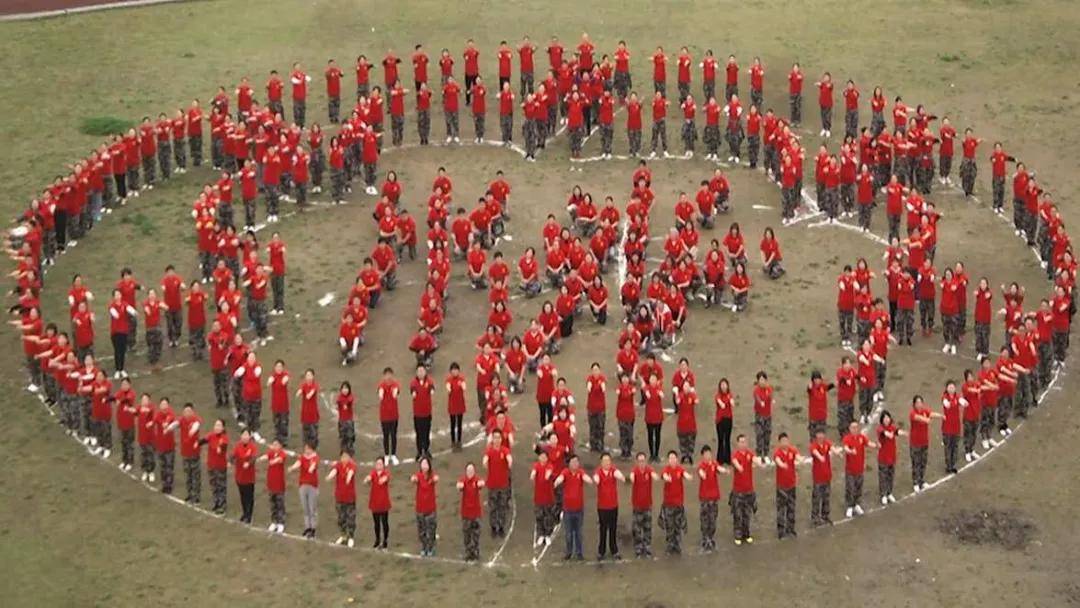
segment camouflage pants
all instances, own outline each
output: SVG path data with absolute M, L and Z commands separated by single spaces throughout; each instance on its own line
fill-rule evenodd
M 560 510 L 556 504 L 553 503 L 549 505 L 534 505 L 534 511 L 536 534 L 537 537 L 550 537 L 554 530 L 555 526 L 558 522 L 560 514 Z
M 529 94 L 533 93 L 534 89 L 534 76 L 533 72 L 523 72 L 520 73 L 520 92 L 519 97 L 523 99 Z
M 152 444 L 140 444 L 140 458 L 141 470 L 145 473 L 154 473 L 156 466 L 156 455 Z
M 977 172 L 977 165 L 973 159 L 966 158 L 962 160 L 960 167 L 960 174 L 962 185 L 965 195 L 971 195 L 974 189 Z
M 340 96 L 328 97 L 328 119 L 330 123 L 336 124 L 340 122 Z
M 486 129 L 486 116 L 483 114 L 474 114 L 474 132 L 477 139 L 483 140 Z
M 467 561 L 477 561 L 480 556 L 480 536 L 481 522 L 479 518 L 466 518 L 462 520 L 462 527 L 464 551 L 464 559 Z
M 1016 416 L 1023 418 L 1027 416 L 1028 410 L 1034 402 L 1034 387 L 1033 385 L 1032 372 L 1020 373 L 1017 378 L 1016 391 L 1013 403 L 1013 410 Z
M 717 528 L 718 508 L 718 502 L 715 500 L 702 500 L 700 506 L 701 548 L 705 551 L 711 551 L 716 549 L 716 542 L 715 537 Z
M 997 421 L 999 430 L 1008 428 L 1008 420 L 1011 415 L 1014 399 L 1014 395 L 999 395 L 997 410 Z
M 376 182 L 377 167 L 376 163 L 369 163 L 365 162 L 363 165 L 364 173 L 364 181 L 367 186 L 374 187 Z
M 641 129 L 633 129 L 627 131 L 629 155 L 635 157 L 639 155 L 641 150 L 642 134 Z
M 253 433 L 258 433 L 261 423 L 261 412 L 262 402 L 260 398 L 255 400 L 246 400 L 242 401 L 240 420 L 245 424 L 247 429 Z
M 882 112 L 874 111 L 872 114 L 870 129 L 873 137 L 876 137 L 885 129 L 886 123 Z
M 592 413 L 588 414 L 589 433 L 589 438 L 590 450 L 596 452 L 602 452 L 604 449 L 604 440 L 606 419 L 605 415 L 602 411 L 601 413 Z
M 893 491 L 895 468 L 893 465 L 883 465 L 879 464 L 878 470 L 879 490 L 879 498 L 890 496 L 892 495 Z
M 738 88 L 737 84 L 725 83 L 725 100 L 730 101 L 733 96 L 738 94 Z
M 284 311 L 285 305 L 285 275 L 274 274 L 271 277 L 270 285 L 271 284 L 273 303 L 273 309 L 277 311 Z
M 1054 331 L 1052 337 L 1054 359 L 1058 364 L 1063 364 L 1066 358 L 1069 339 L 1069 335 L 1068 331 Z
M 685 152 L 693 153 L 695 149 L 695 144 L 697 140 L 698 136 L 695 124 L 693 120 L 685 120 L 681 130 L 681 137 Z
M 827 420 L 810 420 L 808 424 L 809 437 L 811 441 L 815 438 L 817 431 L 826 432 L 827 428 Z
M 416 519 L 418 536 L 422 552 L 428 553 L 434 552 L 436 544 L 437 524 L 437 516 L 434 512 L 433 513 L 417 514 Z
M 729 147 L 730 156 L 739 157 L 741 154 L 741 145 L 744 138 L 744 132 L 742 126 L 739 125 L 734 128 L 729 127 L 726 131 L 725 137 Z
M 150 156 L 142 158 L 142 171 L 145 185 L 150 186 L 154 185 L 156 181 L 157 171 L 155 162 L 153 156 Z
M 131 429 L 120 430 L 121 460 L 122 464 L 132 466 L 134 462 L 134 449 L 135 431 Z
M 319 442 L 318 423 L 314 423 L 310 424 L 302 424 L 302 438 L 304 443 L 312 445 L 316 449 Z
M 132 193 L 139 190 L 139 169 L 137 164 L 128 166 L 126 173 L 126 184 L 128 193 Z
M 704 80 L 702 85 L 703 97 L 703 102 L 707 102 L 715 96 L 716 88 L 715 80 Z
M 856 475 L 850 473 L 845 475 L 845 507 L 852 508 L 860 504 L 862 496 L 863 490 L 864 475 L 860 473 Z
M 696 440 L 696 433 L 677 433 L 679 449 L 680 462 L 693 462 Z
M 956 345 L 959 341 L 959 319 L 957 314 L 942 314 L 943 337 L 946 345 Z
M 530 119 L 526 119 L 523 124 L 522 128 L 522 132 L 525 144 L 525 154 L 526 158 L 534 158 L 538 143 L 539 137 L 537 133 L 537 121 Z
M 680 506 L 668 506 L 666 505 L 661 507 L 658 523 L 659 527 L 665 531 L 666 551 L 670 554 L 680 554 L 682 550 L 681 544 L 682 540 L 682 535 L 687 531 L 687 520 L 684 507 Z
M 428 145 L 430 136 L 430 129 L 431 123 L 429 110 L 419 110 L 417 113 L 417 118 L 418 134 L 421 145 Z
M 284 119 L 284 108 L 282 100 L 271 100 L 267 102 L 267 106 L 270 110 L 272 114 L 281 115 Z
M 619 435 L 619 444 L 620 454 L 627 459 L 631 456 L 633 447 L 634 421 L 618 421 Z
M 682 104 L 690 93 L 690 83 L 681 81 L 677 83 L 678 94 L 679 96 L 679 103 Z
M 404 135 L 404 116 L 391 115 L 391 143 L 395 146 L 402 146 Z
M 612 124 L 602 124 L 599 126 L 601 137 L 601 152 L 605 155 L 611 155 L 613 148 L 613 135 L 614 129 Z
M 662 120 L 652 122 L 651 141 L 651 149 L 653 153 L 657 153 L 659 143 L 660 152 L 667 153 L 667 136 L 666 121 Z
M 960 439 L 959 435 L 945 434 L 942 438 L 945 468 L 946 472 L 951 472 L 956 469 L 957 460 L 959 448 Z
M 639 557 L 651 556 L 652 534 L 652 510 L 634 510 L 632 513 L 632 536 L 635 555 Z
M 745 493 L 731 493 L 729 496 L 729 503 L 733 519 L 733 532 L 735 540 L 745 540 L 751 536 L 751 519 L 757 510 L 756 494 L 752 492 Z
M 854 319 L 854 315 L 853 311 L 847 310 L 838 310 L 838 322 L 841 340 L 845 342 L 850 342 L 854 336 L 852 331 Z
M 771 417 L 766 417 L 759 414 L 755 414 L 754 431 L 755 429 L 755 453 L 760 458 L 764 458 L 770 456 L 770 447 L 772 427 L 772 421 Z
M 706 155 L 718 155 L 721 142 L 720 130 L 718 125 L 706 125 L 703 129 L 703 142 L 705 146 Z
M 584 137 L 584 127 L 576 127 L 569 130 L 569 144 L 571 153 L 576 156 L 580 154 L 582 148 Z
M 274 434 L 275 439 L 282 443 L 283 446 L 287 444 L 289 432 L 289 411 L 283 412 L 274 412 L 272 415 L 273 418 Z
M 211 489 L 212 503 L 211 508 L 214 513 L 221 514 L 225 512 L 227 501 L 227 469 L 208 469 L 209 483 Z
M 854 404 L 850 401 L 844 401 L 837 404 L 837 424 L 838 436 L 842 439 L 848 432 L 850 424 L 854 419 Z
M 996 404 L 992 405 L 984 405 L 981 411 L 978 433 L 983 440 L 989 440 L 996 423 L 995 419 L 997 412 Z
M 145 335 L 148 352 L 148 361 L 151 365 L 155 365 L 160 361 L 163 345 L 163 337 L 160 327 L 147 327 Z
M 310 162 L 311 182 L 314 187 L 321 189 L 323 183 L 323 179 L 326 167 L 325 153 L 321 147 L 316 147 L 311 152 Z
M 345 538 L 354 538 L 356 529 L 356 506 L 355 502 L 348 503 L 336 502 L 337 522 L 340 532 Z
M 444 113 L 446 136 L 449 139 L 459 137 L 459 117 L 458 112 L 445 111 Z
M 1039 362 L 1037 367 L 1038 377 L 1038 386 L 1036 391 L 1034 391 L 1032 405 L 1038 407 L 1038 392 L 1050 384 L 1051 376 L 1051 365 L 1053 358 L 1053 346 L 1051 341 L 1040 341 L 1038 344 L 1038 350 Z
M 990 346 L 990 334 L 991 328 L 989 323 L 975 323 L 974 327 L 975 337 L 975 350 L 978 355 L 984 356 L 989 354 Z
M 853 213 L 855 208 L 854 183 L 843 183 L 840 187 L 840 202 L 842 210 L 846 213 Z
M 797 126 L 801 125 L 802 111 L 802 94 L 794 94 L 789 96 L 790 118 L 792 123 Z
M 925 484 L 925 474 L 927 465 L 928 447 L 910 447 L 911 466 L 912 482 L 914 486 L 921 486 Z
M 66 429 L 72 431 L 77 431 L 79 427 L 79 414 L 76 396 L 68 394 L 64 392 L 60 392 L 57 399 L 60 420 Z
M 799 201 L 799 192 L 794 188 L 788 188 L 786 187 L 781 189 L 782 215 L 783 218 L 790 219 L 794 217 L 796 208 L 798 207 Z
M 271 493 L 269 494 L 270 510 L 270 519 L 272 524 L 285 524 L 286 520 L 286 511 L 285 498 L 283 493 Z
M 488 496 L 489 522 L 492 531 L 500 533 L 505 530 L 509 517 L 511 497 L 511 490 L 508 486 L 507 488 L 489 489 Z
M 1005 179 L 1002 177 L 995 177 L 992 179 L 993 203 L 993 210 L 1001 210 L 1004 204 L 1005 190 Z
M 195 328 L 189 327 L 189 344 L 191 347 L 193 359 L 197 361 L 204 359 L 206 347 L 205 330 L 204 326 Z
M 158 453 L 160 469 L 161 487 L 162 492 L 166 494 L 171 494 L 173 489 L 174 479 L 175 452 L 171 451 Z
M 193 164 L 196 168 L 202 165 L 203 156 L 202 135 L 190 135 L 187 140 Z
M 796 488 L 776 488 L 776 521 L 778 538 L 783 538 L 787 536 L 795 534 L 796 506 Z
M 250 299 L 249 312 L 256 331 L 256 335 L 260 338 L 266 338 L 269 334 L 268 327 L 267 304 L 265 299 Z
M 747 153 L 750 169 L 757 169 L 761 144 L 760 136 L 750 135 L 747 139 Z
M 331 196 L 334 202 L 342 201 L 344 199 L 346 183 L 346 176 L 344 170 L 339 168 L 331 167 Z
M 914 309 L 902 308 L 898 310 L 896 325 L 898 332 L 898 340 L 902 345 L 905 341 L 909 344 L 914 332 Z
M 100 448 L 111 451 L 112 447 L 112 427 L 109 419 L 103 420 L 93 420 L 91 424 L 93 431 L 93 435 L 96 439 Z
M 666 97 L 666 81 L 654 81 L 654 92 L 660 92 L 661 96 Z
M 158 152 L 157 152 L 159 168 L 163 179 L 170 179 L 172 172 L 172 146 L 171 142 L 159 142 Z
M 201 491 L 202 487 L 201 474 L 201 465 L 200 458 L 197 456 L 193 458 L 184 458 L 183 462 L 186 484 L 186 496 L 185 501 L 193 503 L 197 503 L 201 501 Z
M 355 443 L 356 439 L 355 424 L 354 420 L 340 420 L 338 423 L 338 430 L 340 449 L 346 451 L 350 454 L 355 454 Z
M 973 452 L 976 444 L 979 424 L 979 420 L 971 421 L 965 419 L 963 422 L 963 448 L 965 454 Z
M 81 397 L 77 397 L 78 409 L 80 417 L 80 434 L 88 437 L 93 435 L 93 431 L 91 419 L 91 401 L 89 397 Z
M 501 115 L 499 120 L 501 136 L 502 141 L 508 143 L 512 141 L 513 123 L 513 116 L 512 115 Z
M 616 72 L 613 76 L 613 85 L 619 99 L 621 100 L 627 97 L 631 88 L 631 75 L 627 72 Z
M 215 403 L 216 407 L 221 408 L 229 407 L 230 403 L 229 384 L 229 376 L 227 368 L 212 371 L 214 392 L 215 396 Z
M 859 410 L 861 418 L 869 419 L 873 410 L 873 398 L 876 388 L 875 386 L 864 386 L 859 388 Z
M 182 320 L 182 310 L 167 310 L 165 313 L 166 328 L 169 345 L 174 346 L 178 343 L 181 336 Z
M 921 328 L 925 331 L 930 331 L 934 328 L 935 311 L 934 300 L 927 298 L 925 299 L 920 299 L 918 302 L 920 321 Z
M 830 503 L 831 487 L 829 483 L 823 484 L 814 484 L 813 487 L 811 501 L 811 524 L 816 526 L 831 522 L 830 513 Z
M 859 117 L 858 110 L 845 110 L 845 137 L 849 137 L 854 138 L 858 136 L 858 127 Z

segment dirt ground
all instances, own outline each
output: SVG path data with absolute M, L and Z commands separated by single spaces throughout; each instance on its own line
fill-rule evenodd
M 731 547 L 727 510 L 721 509 L 719 552 L 698 556 L 696 501 L 689 500 L 688 556 L 638 563 L 563 566 L 561 534 L 541 560 L 532 547 L 531 492 L 524 480 L 528 450 L 516 448 L 514 529 L 505 545 L 485 536 L 480 547 L 487 569 L 454 564 L 461 552 L 454 494 L 447 483 L 440 488 L 440 561 L 422 562 L 282 538 L 219 521 L 167 501 L 65 439 L 42 408 L 19 387 L 18 357 L 11 348 L 0 362 L 11 399 L 0 449 L 14 462 L 10 488 L 0 500 L 0 562 L 10 574 L 0 588 L 17 605 L 177 604 L 210 599 L 289 605 L 303 602 L 422 605 L 438 592 L 482 604 L 571 605 L 585 599 L 601 605 L 681 606 L 716 597 L 711 584 L 742 600 L 800 605 L 871 600 L 886 605 L 1062 605 L 1077 601 L 1073 564 L 1080 551 L 1070 526 L 1078 488 L 1069 451 L 1043 448 L 1068 441 L 1077 429 L 1067 394 L 1077 388 L 1075 375 L 1063 375 L 1041 408 L 1015 437 L 976 467 L 932 492 L 849 524 L 807 533 L 809 470 L 801 473 L 798 541 L 775 542 L 771 471 L 758 471 L 759 503 L 754 547 Z M 1047 87 L 1078 54 L 1075 39 L 1045 34 L 1077 19 L 1064 3 L 943 3 L 903 14 L 914 29 L 906 55 L 895 57 L 839 3 L 817 2 L 794 15 L 777 6 L 726 10 L 723 20 L 740 24 L 720 37 L 701 20 L 602 2 L 589 7 L 563 6 L 555 14 L 522 6 L 496 13 L 486 31 L 517 32 L 525 22 L 542 45 L 541 22 L 570 42 L 585 28 L 605 50 L 620 36 L 630 41 L 638 83 L 647 78 L 643 57 L 660 37 L 672 48 L 686 40 L 710 41 L 721 55 L 734 48 L 742 63 L 758 52 L 769 67 L 766 102 L 783 108 L 782 76 L 797 57 L 811 78 L 825 68 L 860 81 L 865 95 L 875 81 L 975 128 L 986 139 L 1005 138 L 1011 151 L 1036 166 L 1062 202 L 1070 199 L 1076 166 L 1061 127 L 1077 120 L 1076 84 Z M 432 51 L 474 34 L 466 15 L 443 15 L 424 2 L 392 16 L 358 3 L 325 2 L 293 11 L 292 28 L 263 16 L 237 24 L 216 20 L 240 4 L 221 2 L 101 14 L 45 23 L 4 26 L 3 57 L 22 68 L 12 88 L 0 94 L 7 107 L 37 101 L 36 112 L 18 109 L 5 129 L 15 145 L 0 153 L 16 194 L 3 208 L 13 215 L 37 186 L 94 139 L 75 133 L 79 117 L 107 113 L 136 117 L 175 105 L 244 73 L 259 74 L 299 57 L 312 72 L 332 53 L 342 62 L 359 47 L 372 58 L 392 43 L 402 54 L 418 38 Z M 836 344 L 833 282 L 840 267 L 863 255 L 880 269 L 881 245 L 861 235 L 808 222 L 779 230 L 788 276 L 770 283 L 754 263 L 751 307 L 743 314 L 693 308 L 685 337 L 668 355 L 691 357 L 706 401 L 720 376 L 729 378 L 740 398 L 735 431 L 751 433 L 750 386 L 756 370 L 767 369 L 779 393 L 774 430 L 789 430 L 805 449 L 803 382 L 812 368 L 831 374 L 843 352 Z M 279 228 L 290 247 L 289 316 L 276 318 L 273 343 L 259 350 L 264 365 L 283 357 L 295 375 L 313 366 L 325 391 L 347 378 L 359 391 L 360 459 L 367 462 L 380 449 L 371 387 L 384 364 L 406 371 L 413 361 L 403 344 L 411 333 L 423 275 L 420 261 L 404 264 L 400 286 L 373 315 L 360 364 L 345 371 L 336 362 L 334 320 L 355 271 L 374 239 L 370 198 L 354 194 L 349 204 L 285 218 Z M 498 147 L 412 149 L 386 153 L 380 169 L 395 169 L 405 184 L 405 206 L 418 213 L 436 166 L 446 165 L 463 202 L 475 197 L 498 168 L 512 184 L 510 236 L 499 248 L 511 259 L 539 240 L 539 225 L 549 212 L 562 219 L 566 194 L 573 185 L 623 202 L 629 191 L 630 161 L 591 163 L 571 172 L 562 137 L 533 165 Z M 195 272 L 188 208 L 197 188 L 211 173 L 192 171 L 115 214 L 53 269 L 44 300 L 48 319 L 62 318 L 66 278 L 80 271 L 101 298 L 125 264 L 150 283 L 171 262 L 190 278 Z M 944 214 L 937 266 L 963 259 L 973 277 L 987 276 L 993 285 L 1017 279 L 1033 297 L 1046 289 L 1031 255 L 986 206 L 937 189 L 933 199 Z M 902 415 L 912 394 L 931 396 L 973 364 L 969 340 L 958 357 L 943 357 L 937 336 L 892 352 L 886 407 Z M 138 390 L 206 404 L 212 398 L 208 373 L 181 350 L 166 354 L 167 372 L 150 375 L 141 352 L 132 364 Z M 484 294 L 469 291 L 456 265 L 448 327 L 435 369 L 471 360 L 473 341 L 483 326 Z M 731 168 L 735 211 L 717 224 L 739 221 L 752 243 L 778 217 L 779 193 L 758 173 Z M 587 364 L 597 359 L 611 373 L 617 329 L 583 319 L 555 363 L 582 400 Z M 712 169 L 704 160 L 653 162 L 657 233 L 671 220 L 667 211 L 679 190 L 691 191 Z M 391 546 L 398 552 L 417 553 L 406 464 L 394 471 Z M 447 480 L 480 453 L 446 454 L 447 436 L 435 437 L 436 467 Z M 524 443 L 537 425 L 532 385 L 512 409 Z M 322 492 L 320 540 L 334 537 L 331 492 Z M 515 300 L 513 330 L 519 331 L 541 301 Z M 859 6 L 873 22 L 894 23 L 900 9 Z M 942 15 L 971 31 L 944 47 Z M 308 119 L 325 115 L 322 87 L 316 73 Z M 699 444 L 714 442 L 708 405 L 699 410 Z M 97 44 L 96 60 L 63 52 L 77 40 Z M 323 457 L 338 443 L 331 419 L 324 410 Z M 856 47 L 880 49 L 860 58 L 827 43 L 842 37 Z M 596 522 L 586 518 L 586 555 L 595 556 Z M 906 457 L 897 470 L 898 497 L 910 486 Z M 299 505 L 292 491 L 287 496 L 291 532 L 296 530 Z M 931 448 L 931 482 L 942 475 L 940 448 Z M 628 491 L 619 540 L 629 554 Z M 864 504 L 874 504 L 877 475 L 869 468 Z M 372 539 L 365 513 L 360 511 L 358 547 Z M 659 37 L 649 25 L 658 18 L 680 26 Z M 410 424 L 403 419 L 402 457 L 411 455 Z M 255 521 L 266 523 L 267 503 L 260 486 Z M 436 428 L 446 427 L 443 395 L 437 395 Z M 842 484 L 835 483 L 833 517 L 841 516 Z M 662 445 L 675 447 L 673 424 L 667 423 Z M 982 163 L 981 192 L 988 194 L 989 163 Z M 44 39 L 51 53 L 30 54 L 29 47 Z M 238 498 L 230 487 L 230 520 L 238 516 Z M 669 126 L 671 150 L 681 151 L 675 127 Z M 130 25 L 121 33 L 108 29 L 118 18 Z M 316 304 L 328 292 L 338 298 L 326 308 Z M 617 128 L 615 149 L 625 149 L 625 133 Z M 695 4 L 688 15 L 716 17 Z M 463 120 L 463 141 L 472 135 L 470 120 Z M 476 35 L 485 50 L 499 41 Z M 585 156 L 597 153 L 599 141 L 589 141 Z M 1044 59 L 1032 64 L 1018 58 L 1032 53 Z M 1021 87 L 1014 76 L 1022 68 L 1029 76 Z M 75 101 L 88 95 L 98 100 L 92 107 Z M 654 530 L 654 548 L 660 553 L 662 532 Z M 366 41 L 345 43 L 362 30 Z M 569 572 L 577 589 L 564 589 Z

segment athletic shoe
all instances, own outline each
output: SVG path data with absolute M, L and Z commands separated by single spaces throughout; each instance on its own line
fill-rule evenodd
M 975 452 L 971 452 L 971 455 L 973 460 L 977 460 L 981 458 L 981 455 Z
M 148 481 L 148 473 L 144 472 L 141 475 L 140 480 L 144 482 Z
M 341 545 L 345 543 L 345 539 L 346 540 L 344 536 L 340 537 L 335 541 L 335 544 Z
M 921 490 L 920 486 L 919 485 L 915 485 L 914 484 L 913 489 L 915 493 L 919 493 Z
M 109 449 L 104 449 L 101 455 L 103 459 L 108 459 L 111 455 L 111 450 Z
M 277 524 L 273 523 L 271 523 L 268 528 L 268 532 L 272 532 L 270 533 L 276 532 L 277 526 Z
M 148 482 L 151 483 L 155 483 L 155 475 L 153 472 L 149 472 L 151 473 L 148 473 Z
M 971 453 L 965 453 L 964 455 L 965 461 L 969 463 L 972 462 L 972 457 Z
M 751 544 L 754 542 L 752 536 L 748 536 L 749 537 L 746 537 L 745 541 L 747 544 Z
M 845 511 L 845 516 L 849 519 L 853 517 L 854 510 L 850 507 L 848 507 Z
M 856 505 L 854 508 L 856 514 L 860 516 L 864 515 L 865 512 L 861 505 Z
M 882 505 L 887 505 L 888 503 L 888 496 L 882 496 L 880 501 Z
M 990 448 L 990 444 L 989 440 L 983 439 L 985 440 L 982 440 L 981 444 L 984 449 L 988 449 Z
M 888 497 L 889 503 L 895 503 L 898 501 L 897 500 L 893 494 L 888 495 Z
M 741 546 L 743 541 L 740 539 L 736 538 L 735 540 L 734 538 L 734 544 L 737 546 Z

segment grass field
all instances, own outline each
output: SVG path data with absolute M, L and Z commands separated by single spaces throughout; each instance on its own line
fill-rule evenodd
M 561 537 L 537 570 L 530 566 L 532 517 L 527 487 L 517 484 L 518 528 L 491 568 L 420 562 L 280 539 L 205 517 L 164 500 L 71 443 L 23 390 L 15 337 L 0 358 L 0 384 L 10 396 L 0 430 L 0 454 L 11 463 L 0 503 L 0 594 L 11 606 L 178 604 L 430 605 L 438 597 L 475 604 L 681 606 L 723 598 L 777 605 L 871 602 L 884 605 L 1062 606 L 1080 601 L 1074 566 L 1080 554 L 1072 524 L 1080 494 L 1071 444 L 1078 429 L 1071 398 L 1080 385 L 1071 373 L 1016 437 L 979 467 L 926 496 L 848 525 L 804 535 L 792 544 L 773 541 L 772 472 L 759 472 L 758 547 L 733 550 L 725 509 L 720 518 L 721 549 L 715 555 L 614 566 L 560 567 Z M 278 2 L 207 1 L 0 26 L 0 65 L 7 76 L 0 103 L 9 110 L 0 128 L 6 193 L 0 212 L 13 216 L 41 186 L 100 139 L 80 132 L 89 117 L 137 118 L 211 96 L 218 83 L 231 87 L 243 74 L 260 84 L 268 71 L 300 60 L 314 77 L 308 120 L 326 116 L 320 70 L 330 56 L 346 67 L 359 52 L 378 58 L 391 46 L 402 56 L 419 40 L 433 53 L 445 45 L 458 54 L 465 38 L 474 37 L 484 53 L 483 73 L 494 75 L 493 49 L 502 37 L 515 42 L 526 32 L 541 46 L 553 32 L 569 44 L 586 30 L 601 50 L 627 39 L 639 87 L 647 78 L 645 58 L 657 44 L 736 54 L 744 65 L 755 54 L 767 64 L 766 101 L 782 109 L 782 82 L 791 61 L 799 60 L 810 82 L 823 70 L 859 82 L 865 97 L 875 83 L 976 130 L 986 140 L 1003 139 L 1011 152 L 1038 170 L 1041 184 L 1052 189 L 1069 225 L 1080 220 L 1068 203 L 1077 193 L 1077 160 L 1069 127 L 1080 123 L 1080 84 L 1075 75 L 1080 13 L 1071 2 L 994 1 L 901 3 L 812 1 L 803 4 L 625 3 L 600 0 L 587 4 L 510 5 L 483 1 L 456 8 L 426 0 L 401 6 L 346 1 Z M 725 313 L 695 309 L 680 353 L 693 357 L 705 396 L 721 375 L 731 378 L 744 403 L 736 428 L 748 432 L 749 380 L 759 366 L 770 370 L 784 407 L 777 426 L 803 419 L 799 386 L 812 366 L 832 370 L 836 360 L 832 281 L 840 264 L 880 254 L 880 246 L 847 231 L 794 228 L 780 231 L 790 275 L 773 285 L 758 277 L 751 309 L 741 324 Z M 326 336 L 339 303 L 321 309 L 313 303 L 326 292 L 345 293 L 358 261 L 373 241 L 366 197 L 356 204 L 285 219 L 280 228 L 290 246 L 290 307 L 303 318 L 282 318 L 260 359 L 288 358 L 294 375 L 308 366 L 321 370 L 324 389 L 345 378 L 369 388 L 384 361 L 405 370 L 412 359 L 399 345 L 410 331 L 421 275 L 416 263 L 402 270 L 403 287 L 387 300 L 410 311 L 398 319 L 388 307 L 376 311 L 361 366 L 339 374 Z M 445 164 L 466 196 L 472 196 L 497 168 L 505 169 L 515 189 L 508 257 L 537 242 L 539 224 L 548 212 L 559 214 L 567 190 L 576 182 L 597 196 L 625 196 L 631 168 L 627 163 L 594 163 L 581 173 L 567 173 L 565 140 L 558 140 L 534 166 L 496 149 L 389 152 L 381 164 L 403 176 L 407 199 L 426 188 L 437 164 Z M 170 261 L 194 276 L 189 203 L 208 173 L 193 172 L 121 210 L 54 268 L 45 296 L 47 319 L 62 318 L 62 283 L 78 268 L 102 294 L 124 264 L 151 282 Z M 941 260 L 965 259 L 971 275 L 1023 282 L 1032 295 L 1045 291 L 1029 252 L 982 206 L 969 205 L 953 193 L 934 197 L 945 214 Z M 936 338 L 890 358 L 890 409 L 904 413 L 909 394 L 931 394 L 971 362 L 934 356 Z M 1035 526 L 1033 541 L 1019 549 L 962 543 L 940 530 L 939 519 L 966 509 L 1004 509 Z M 582 399 L 584 368 L 595 358 L 610 366 L 615 328 L 595 329 L 587 320 L 556 361 Z M 467 355 L 480 326 L 482 297 L 455 284 L 452 320 L 438 364 Z M 758 175 L 732 169 L 737 220 L 754 239 L 777 213 L 753 211 L 749 204 L 778 205 L 778 193 Z M 136 381 L 136 388 L 207 403 L 211 395 L 206 371 L 190 366 Z M 657 195 L 662 206 L 706 175 L 708 165 L 696 162 L 655 164 Z M 393 546 L 415 553 L 406 468 L 395 475 Z M 440 493 L 440 555 L 453 559 L 461 548 L 453 495 L 446 486 Z M 535 431 L 531 388 L 514 414 L 519 426 Z M 321 538 L 332 534 L 332 504 L 324 487 Z M 361 388 L 361 431 L 376 433 L 367 397 Z M 475 452 L 436 462 L 447 479 Z M 515 329 L 536 310 L 535 303 L 515 305 Z M 257 489 L 256 523 L 266 520 L 265 493 Z M 587 516 L 586 553 L 592 555 L 596 524 Z M 372 538 L 361 507 L 358 547 Z M 378 442 L 362 436 L 359 452 L 369 460 Z M 809 491 L 800 489 L 799 521 L 805 524 Z M 989 164 L 982 160 L 979 188 L 988 195 Z M 490 561 L 498 546 L 484 535 L 481 553 Z M 290 491 L 290 530 L 296 530 L 299 509 Z M 324 417 L 323 441 L 336 446 L 332 424 Z M 696 511 L 684 545 L 696 546 Z M 623 513 L 623 541 L 629 554 L 628 517 Z M 940 474 L 940 454 L 932 456 L 932 479 Z M 188 360 L 181 352 L 166 355 L 166 364 Z M 703 423 L 698 445 L 712 439 Z M 406 132 L 415 138 L 410 106 Z M 145 373 L 141 353 L 132 369 Z M 681 149 L 670 125 L 672 151 Z M 871 478 L 866 503 L 877 494 Z M 896 487 L 908 485 L 903 467 Z M 626 145 L 619 127 L 615 147 Z

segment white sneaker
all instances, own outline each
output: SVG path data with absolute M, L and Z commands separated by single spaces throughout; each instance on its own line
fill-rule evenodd
M 341 545 L 345 543 L 346 540 L 344 536 L 340 537 L 335 541 L 335 544 Z
M 737 165 L 738 164 L 740 164 L 740 157 L 737 156 L 735 157 L 733 162 Z
M 349 548 L 353 548 L 354 546 L 354 540 L 353 538 L 349 538 L 346 543 Z
M 259 443 L 263 443 L 265 441 L 264 440 L 260 433 L 256 432 L 255 431 L 252 435 L 255 440 Z
M 449 144 L 452 143 L 453 139 L 452 137 L 447 137 L 445 143 Z M 338 545 L 342 543 L 340 542 L 344 539 L 339 539 Z
M 976 452 L 971 452 L 972 459 L 973 461 L 977 460 L 981 458 L 981 455 Z
M 850 507 L 848 507 L 845 512 L 845 516 L 848 518 L 852 518 L 853 517 L 854 509 Z
M 895 503 L 898 501 L 897 500 L 893 494 L 888 495 L 888 497 L 889 503 Z
M 854 509 L 857 515 L 861 516 L 865 514 L 864 509 L 860 506 L 862 505 L 855 505 Z
M 277 524 L 273 523 L 271 523 L 268 528 L 268 532 L 272 532 L 270 533 L 276 532 L 277 526 Z
M 39 389 L 36 385 L 32 383 L 28 385 L 27 390 L 32 393 L 37 393 Z
M 957 347 L 954 343 L 951 347 L 950 351 L 953 356 L 957 355 Z
M 156 479 L 155 474 L 151 472 L 148 475 L 147 481 L 150 483 L 155 483 Z
M 943 346 L 942 351 L 943 353 L 948 354 L 950 349 L 950 348 L 948 344 L 947 344 Z
M 972 462 L 972 457 L 971 453 L 965 453 L 964 455 L 965 461 L 969 463 Z
M 992 438 L 989 442 L 992 447 L 997 447 L 1001 443 L 993 439 Z
M 460 143 L 460 138 L 458 137 L 454 137 L 454 142 L 456 143 Z
M 111 455 L 111 450 L 109 449 L 104 449 L 101 455 L 103 459 L 108 459 Z
M 999 429 L 999 431 L 1000 435 L 1004 437 L 1008 435 L 1007 434 L 1006 429 Z
M 988 449 L 990 448 L 990 444 L 989 440 L 983 439 L 985 440 L 982 440 L 981 444 L 984 449 Z
M 888 496 L 882 496 L 880 501 L 882 505 L 887 505 L 888 503 Z
M 915 485 L 914 484 L 913 489 L 915 493 L 919 493 L 921 490 L 920 486 L 919 485 Z
M 148 474 L 145 472 L 143 472 L 140 477 L 140 480 L 144 482 L 148 481 Z

